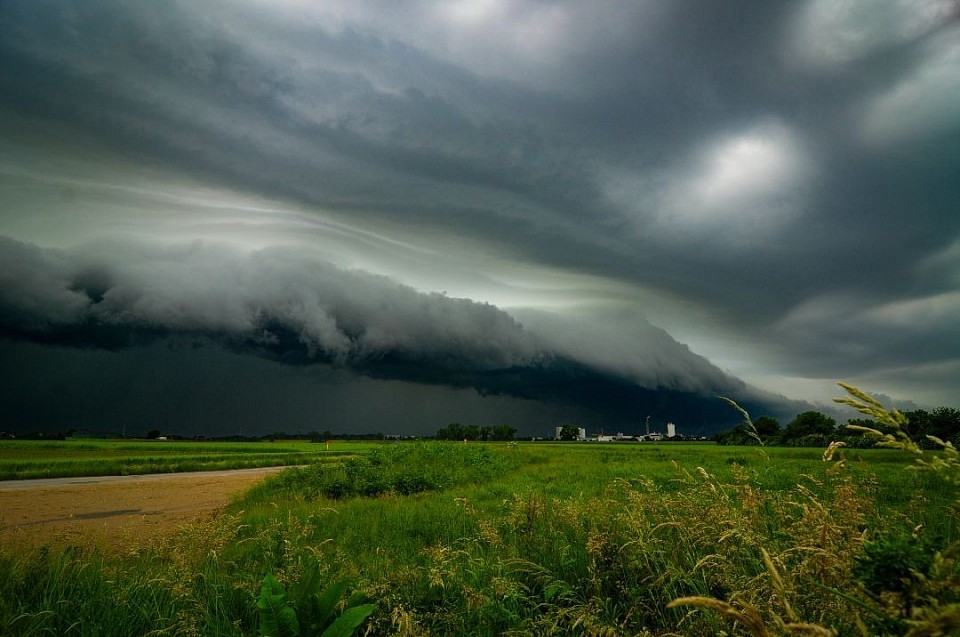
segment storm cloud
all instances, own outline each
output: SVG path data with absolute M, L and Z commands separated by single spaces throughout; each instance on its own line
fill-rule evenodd
M 569 390 L 561 379 L 589 380 L 602 386 L 594 402 L 604 399 L 603 384 L 627 384 L 650 390 L 667 389 L 704 395 L 717 391 L 743 390 L 743 385 L 672 339 L 667 333 L 635 318 L 618 329 L 613 321 L 596 319 L 577 321 L 540 311 L 527 314 L 532 330 L 506 312 L 484 303 L 418 291 L 382 276 L 338 268 L 327 262 L 287 249 L 274 248 L 245 253 L 232 248 L 200 242 L 162 247 L 133 243 L 102 242 L 67 251 L 46 249 L 0 238 L 0 262 L 3 270 L 0 298 L 0 335 L 39 343 L 116 351 L 149 345 L 160 340 L 226 348 L 293 365 L 324 365 L 373 378 L 472 388 L 481 393 L 560 401 Z
M 400 5 L 360 2 L 157 2 L 8 0 L 0 5 L 0 173 L 4 331 L 10 341 L 124 349 L 191 335 L 236 353 L 288 363 L 333 366 L 367 378 L 555 400 L 571 375 L 640 389 L 827 400 L 839 378 L 902 400 L 951 405 L 960 375 L 960 256 L 960 27 L 957 2 L 945 0 L 758 2 L 413 2 Z

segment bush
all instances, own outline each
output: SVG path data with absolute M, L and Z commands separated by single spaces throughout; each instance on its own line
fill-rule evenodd
M 366 456 L 348 459 L 340 466 L 313 465 L 309 467 L 289 469 L 263 482 L 248 493 L 246 502 L 258 502 L 280 497 L 290 497 L 307 501 L 319 498 L 340 499 L 351 497 L 375 497 L 390 493 L 406 495 L 439 490 L 462 484 L 481 483 L 502 474 L 516 465 L 507 455 L 483 445 L 470 445 L 436 442 L 422 442 L 413 444 L 397 444 L 374 450 Z

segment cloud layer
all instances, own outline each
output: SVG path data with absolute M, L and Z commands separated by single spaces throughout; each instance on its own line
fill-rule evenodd
M 199 243 L 163 247 L 141 244 L 97 243 L 69 251 L 44 249 L 7 239 L 0 239 L 0 262 L 3 270 L 0 298 L 0 326 L 5 334 L 36 341 L 121 350 L 167 336 L 197 336 L 293 364 L 324 363 L 370 375 L 403 378 L 407 376 L 439 384 L 470 384 L 487 373 L 525 368 L 535 370 L 552 367 L 561 359 L 621 377 L 648 389 L 667 388 L 703 393 L 740 385 L 661 331 L 642 321 L 630 321 L 629 335 L 615 332 L 610 322 L 591 325 L 543 313 L 529 315 L 540 327 L 531 331 L 509 314 L 488 304 L 432 293 L 422 293 L 382 276 L 340 269 L 325 261 L 275 248 L 245 254 L 229 247 Z M 508 393 L 523 395 L 520 385 L 505 388 Z
M 411 2 L 393 6 L 364 2 L 159 2 L 8 0 L 0 5 L 0 230 L 13 276 L 2 290 L 8 329 L 33 339 L 93 329 L 103 338 L 144 338 L 149 332 L 200 333 L 282 358 L 300 355 L 375 376 L 413 378 L 414 369 L 457 371 L 464 386 L 481 385 L 475 375 L 568 362 L 640 386 L 707 392 L 737 376 L 774 392 L 824 400 L 837 378 L 929 404 L 949 403 L 960 377 L 960 337 L 952 319 L 960 286 L 960 179 L 960 20 L 956 2 L 946 0 L 773 3 L 623 2 Z
M 582 317 L 578 320 L 541 311 L 519 312 L 524 322 L 489 304 L 418 291 L 382 276 L 345 270 L 309 255 L 273 248 L 247 253 L 226 246 L 201 243 L 161 247 L 136 243 L 99 242 L 70 250 L 45 249 L 4 238 L 0 240 L 0 337 L 42 345 L 123 352 L 142 348 L 156 355 L 158 344 L 180 350 L 217 348 L 291 365 L 323 368 L 343 378 L 356 377 L 471 390 L 483 396 L 502 396 L 564 405 L 575 413 L 603 414 L 608 424 L 633 420 L 638 407 L 656 412 L 658 416 L 720 412 L 712 392 L 736 393 L 750 400 L 762 397 L 646 322 L 616 317 Z M 780 401 L 764 395 L 768 408 L 781 408 Z M 696 421 L 695 428 L 706 431 L 715 423 Z

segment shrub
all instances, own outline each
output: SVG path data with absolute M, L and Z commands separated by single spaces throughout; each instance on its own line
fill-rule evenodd
M 465 445 L 461 443 L 422 442 L 407 444 L 396 444 L 373 450 L 366 456 L 348 459 L 338 466 L 313 465 L 308 467 L 289 469 L 263 482 L 248 493 L 246 502 L 261 502 L 282 496 L 308 501 L 323 497 L 336 500 L 351 497 L 374 497 L 390 493 L 405 495 L 439 490 L 462 484 L 478 484 L 489 480 L 515 467 L 516 463 L 507 455 L 482 444 Z

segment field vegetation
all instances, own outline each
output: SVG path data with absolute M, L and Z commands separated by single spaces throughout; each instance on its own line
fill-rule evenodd
M 960 570 L 958 566 L 957 456 L 952 447 L 932 455 L 896 436 L 887 425 L 872 435 L 893 448 L 842 449 L 742 447 L 702 444 L 500 443 L 387 443 L 357 458 L 282 472 L 255 488 L 214 521 L 187 527 L 172 546 L 110 559 L 84 548 L 27 552 L 5 550 L 0 558 L 0 633 L 12 635 L 222 635 L 297 634 L 295 593 L 309 580 L 322 597 L 335 590 L 343 615 L 364 612 L 360 633 L 407 635 L 718 635 L 941 635 L 960 634 Z M 277 602 L 276 614 L 262 615 L 269 601 Z
M 244 443 L 96 440 L 39 441 L 35 440 L 0 440 L 0 480 L 108 475 L 119 475 L 235 469 L 274 466 L 300 465 L 332 461 L 367 450 L 362 443 L 339 444 L 333 449 L 326 449 L 325 444 L 312 444 L 304 441 Z

